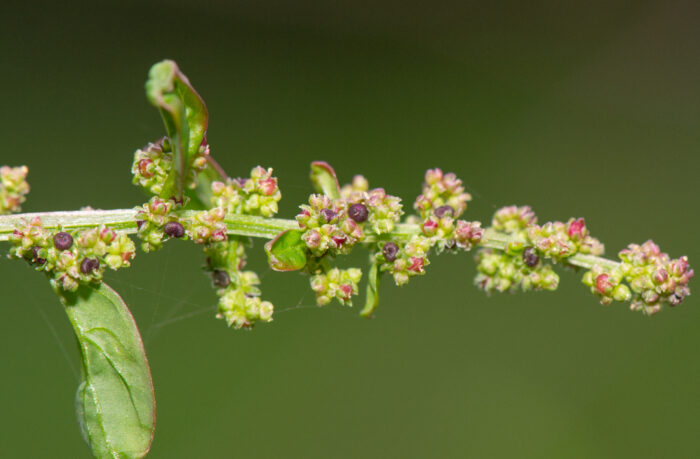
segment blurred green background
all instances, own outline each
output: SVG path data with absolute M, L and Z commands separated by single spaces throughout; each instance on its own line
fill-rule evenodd
M 419 191 L 425 168 L 438 166 L 460 175 L 474 196 L 467 218 L 488 222 L 495 208 L 510 204 L 531 204 L 542 221 L 582 215 L 612 255 L 629 243 L 653 238 L 674 257 L 687 254 L 698 267 L 698 147 L 700 143 L 700 15 L 693 1 L 517 2 L 357 2 L 261 1 L 167 3 L 135 0 L 84 5 L 3 2 L 0 8 L 0 163 L 29 165 L 32 188 L 26 211 L 132 207 L 145 199 L 129 182 L 132 151 L 164 134 L 159 115 L 145 101 L 143 86 L 150 65 L 164 58 L 176 59 L 209 105 L 212 153 L 232 175 L 244 175 L 256 164 L 275 167 L 283 193 L 280 215 L 291 218 L 310 190 L 308 164 L 319 158 L 333 163 L 342 182 L 359 172 L 410 204 Z M 376 318 L 368 321 L 340 305 L 317 309 L 305 277 L 269 271 L 258 240 L 249 263 L 262 274 L 264 296 L 276 305 L 275 321 L 248 332 L 230 330 L 213 318 L 216 297 L 200 268 L 204 258 L 196 246 L 174 242 L 161 252 L 136 258 L 132 269 L 108 275 L 108 282 L 124 296 L 141 328 L 152 367 L 159 415 L 151 458 L 362 458 L 494 457 L 543 458 L 700 457 L 700 358 L 700 294 L 650 319 L 619 305 L 603 307 L 588 293 L 575 272 L 564 272 L 559 292 L 488 296 L 471 285 L 475 270 L 472 255 L 434 257 L 427 275 L 400 289 L 385 281 Z M 21 263 L 1 261 L 2 301 L 0 408 L 0 458 L 89 458 L 75 421 L 73 398 L 77 383 L 77 352 L 69 324 L 45 280 Z

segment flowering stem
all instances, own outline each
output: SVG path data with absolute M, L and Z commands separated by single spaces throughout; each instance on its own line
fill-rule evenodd
M 0 216 L 0 241 L 7 241 L 14 230 L 24 222 L 36 217 L 41 218 L 44 228 L 50 230 L 80 230 L 99 227 L 103 225 L 126 234 L 133 234 L 137 232 L 136 209 L 117 209 L 115 210 L 89 210 L 29 213 Z M 231 214 L 224 218 L 228 235 L 245 236 L 272 239 L 282 231 L 300 228 L 295 220 Z M 569 265 L 590 269 L 596 264 L 609 270 L 616 268 L 620 263 L 601 257 L 582 254 L 577 254 L 565 259 Z M 504 250 L 512 238 L 505 233 L 488 228 L 479 245 L 486 248 Z M 408 238 L 421 232 L 418 224 L 398 224 L 392 234 L 394 238 Z M 178 216 L 185 218 L 192 216 L 195 211 L 180 211 Z M 372 242 L 372 238 L 368 237 L 365 242 Z

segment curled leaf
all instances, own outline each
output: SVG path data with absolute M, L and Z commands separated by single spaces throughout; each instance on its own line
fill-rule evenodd
M 313 185 L 317 192 L 321 192 L 332 199 L 338 199 L 340 196 L 340 187 L 334 170 L 327 162 L 319 161 L 314 161 L 311 165 L 311 170 L 310 177 Z
M 373 312 L 379 304 L 379 297 L 378 290 L 382 274 L 379 269 L 377 262 L 373 262 L 371 266 L 368 275 L 368 282 L 366 292 L 366 296 L 365 305 L 359 314 L 363 317 L 371 317 Z
M 274 239 L 268 242 L 265 246 L 269 264 L 272 269 L 278 271 L 294 271 L 304 268 L 307 262 L 306 253 L 306 246 L 302 238 L 302 232 L 298 230 L 286 230 L 277 235 Z
M 202 99 L 192 86 L 187 78 L 180 70 L 175 62 L 171 60 L 165 60 L 153 65 L 149 72 L 149 78 L 146 84 L 146 91 L 149 101 L 159 109 L 173 146 L 174 158 L 174 166 L 168 177 L 160 197 L 167 198 L 175 197 L 182 198 L 185 188 L 185 182 L 188 176 L 193 161 L 206 138 L 206 132 L 208 125 L 208 111 Z
M 83 285 L 75 293 L 63 292 L 59 295 L 73 327 L 80 348 L 83 379 L 76 394 L 76 411 L 83 435 L 97 458 L 142 458 L 148 453 L 153 437 L 155 425 L 155 401 L 150 371 L 139 332 L 131 314 L 120 296 L 105 284 Z

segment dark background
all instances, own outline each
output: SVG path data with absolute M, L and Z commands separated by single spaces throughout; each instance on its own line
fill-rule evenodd
M 692 1 L 518 2 L 193 2 L 179 4 L 135 1 L 88 4 L 0 4 L 0 163 L 29 165 L 32 188 L 26 211 L 134 207 L 145 199 L 129 182 L 132 151 L 164 133 L 158 114 L 145 100 L 143 86 L 150 65 L 164 58 L 175 58 L 209 105 L 212 153 L 232 175 L 245 175 L 256 164 L 275 167 L 283 193 L 280 216 L 291 218 L 311 190 L 307 179 L 310 160 L 332 162 L 343 182 L 360 172 L 410 205 L 419 190 L 425 168 L 438 166 L 458 173 L 475 196 L 466 216 L 486 222 L 502 204 L 531 204 L 543 221 L 581 215 L 612 256 L 627 244 L 653 238 L 674 257 L 685 254 L 698 263 L 698 146 L 700 142 L 700 16 Z M 152 458 L 297 457 L 301 458 L 486 457 L 558 458 L 699 457 L 700 308 L 694 295 L 678 308 L 647 319 L 619 304 L 601 307 L 573 272 L 563 272 L 559 292 L 487 296 L 471 285 L 475 268 L 471 255 L 434 257 L 426 275 L 399 289 L 387 281 L 381 288 L 382 302 L 374 320 L 359 319 L 357 306 L 316 308 L 305 277 L 268 271 L 259 240 L 251 251 L 251 265 L 262 273 L 264 296 L 276 305 L 275 321 L 249 332 L 229 330 L 214 317 L 215 295 L 200 268 L 203 258 L 198 247 L 176 241 L 157 254 L 136 257 L 133 268 L 106 277 L 130 305 L 144 336 L 155 383 L 159 416 Z M 0 416 L 0 458 L 88 457 L 72 411 L 78 360 L 70 326 L 44 278 L 19 262 L 0 262 L 2 280 Z

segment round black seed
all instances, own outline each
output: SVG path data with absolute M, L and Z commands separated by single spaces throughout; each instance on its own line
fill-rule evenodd
M 454 214 L 454 210 L 451 206 L 447 205 L 446 205 L 438 207 L 434 211 L 434 215 L 439 218 L 443 218 L 444 216 L 449 215 L 451 218 Z
M 352 204 L 348 210 L 348 216 L 353 220 L 358 223 L 365 222 L 368 218 L 369 211 L 365 205 L 357 203 L 359 204 Z
M 165 224 L 164 229 L 165 234 L 171 237 L 180 238 L 184 236 L 185 232 L 183 225 L 176 221 L 172 221 Z
M 215 286 L 220 287 L 227 287 L 230 283 L 230 277 L 225 271 L 221 270 L 215 270 L 212 274 L 212 279 Z
M 60 232 L 55 234 L 53 238 L 55 248 L 62 251 L 67 250 L 71 248 L 73 244 L 73 237 L 69 233 L 65 232 Z
M 539 258 L 535 251 L 532 247 L 529 247 L 524 250 L 523 255 L 523 260 L 525 264 L 529 267 L 533 267 L 538 264 Z
M 324 209 L 320 212 L 326 222 L 330 222 L 338 215 L 333 210 L 329 209 Z
M 396 259 L 399 249 L 398 245 L 392 242 L 387 242 L 382 249 L 382 253 L 387 261 L 392 262 Z
M 80 269 L 83 274 L 88 274 L 98 269 L 100 265 L 99 260 L 90 258 L 86 258 L 81 262 Z

